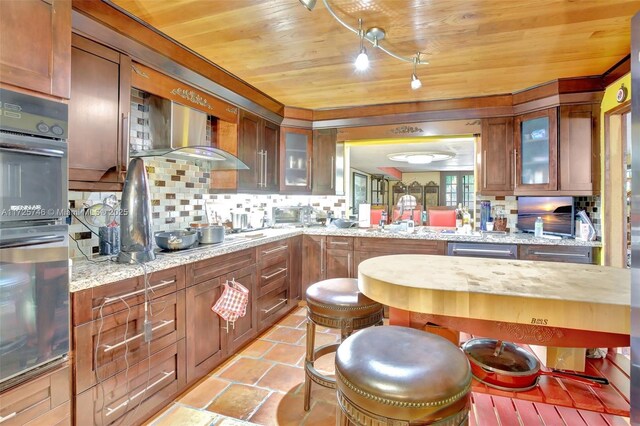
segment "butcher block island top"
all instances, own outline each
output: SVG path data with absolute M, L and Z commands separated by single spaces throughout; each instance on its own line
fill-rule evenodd
M 601 266 L 551 262 L 420 255 L 393 255 L 364 260 L 359 266 L 358 273 L 360 290 L 369 298 L 393 307 L 408 311 L 447 317 L 590 331 L 628 335 L 630 331 L 630 271 L 626 269 Z

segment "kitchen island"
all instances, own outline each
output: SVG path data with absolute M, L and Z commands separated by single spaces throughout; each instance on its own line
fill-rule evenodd
M 403 322 L 402 311 L 423 313 L 434 323 L 462 331 L 521 343 L 568 347 L 612 347 L 629 345 L 630 319 L 630 272 L 626 269 L 609 267 L 548 262 L 445 257 L 424 255 L 395 255 L 366 260 L 359 264 L 359 285 L 362 292 L 372 299 L 395 308 L 390 322 L 398 324 Z

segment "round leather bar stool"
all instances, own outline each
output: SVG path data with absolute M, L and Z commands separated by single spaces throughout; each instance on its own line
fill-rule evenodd
M 375 425 L 412 426 L 417 425 L 458 426 L 467 424 L 470 404 L 469 397 L 472 376 L 468 360 L 461 350 L 445 338 L 419 330 L 395 326 L 384 326 L 364 330 L 347 338 L 339 347 L 336 354 L 337 397 L 340 408 L 337 414 L 337 425 L 345 426 L 351 423 L 358 426 Z
M 310 409 L 311 381 L 327 388 L 335 389 L 335 379 L 319 373 L 314 366 L 315 360 L 322 356 L 336 351 L 340 344 L 330 344 L 314 349 L 315 341 L 315 329 L 317 325 L 341 330 L 341 342 L 354 331 L 375 325 L 381 325 L 383 316 L 383 305 L 372 300 L 360 293 L 357 279 L 339 278 L 321 281 L 310 286 L 306 291 L 307 309 L 307 321 L 306 344 L 304 402 L 305 412 Z

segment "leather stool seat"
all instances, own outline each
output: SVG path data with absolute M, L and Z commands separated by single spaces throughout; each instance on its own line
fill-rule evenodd
M 335 389 L 335 379 L 322 374 L 315 369 L 314 365 L 315 359 L 336 351 L 339 345 L 335 343 L 315 348 L 315 329 L 317 325 L 341 330 L 341 341 L 350 335 L 353 331 L 372 326 L 382 324 L 383 312 L 383 305 L 368 298 L 359 292 L 357 279 L 343 278 L 338 278 L 321 281 L 310 286 L 306 291 L 307 309 L 307 321 L 305 373 L 304 408 L 307 412 L 310 407 L 311 382 L 328 388 Z
M 351 331 L 374 325 L 381 320 L 383 305 L 370 299 L 359 291 L 357 279 L 345 278 L 338 278 L 321 281 L 310 286 L 306 292 L 308 312 L 316 324 L 328 327 L 341 329 L 346 325 L 354 330 L 346 330 L 349 335 Z M 348 325 L 350 321 L 356 324 Z M 371 325 L 366 321 L 372 321 Z
M 472 376 L 468 360 L 461 350 L 444 338 L 426 332 L 403 327 L 387 326 L 366 329 L 347 338 L 339 347 L 336 354 L 336 379 L 338 400 L 341 410 L 338 414 L 341 424 L 346 424 L 346 419 L 357 425 L 383 424 L 406 425 L 455 425 L 466 424 L 469 408 L 469 395 Z

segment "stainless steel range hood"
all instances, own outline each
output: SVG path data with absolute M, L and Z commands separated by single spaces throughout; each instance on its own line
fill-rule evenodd
M 200 166 L 213 170 L 241 170 L 249 168 L 240 160 L 226 151 L 211 147 L 207 140 L 208 123 L 206 114 L 202 112 L 154 95 L 149 96 L 149 137 L 150 145 L 135 151 L 135 145 L 131 144 L 130 157 L 152 157 L 161 156 L 166 158 L 181 159 L 199 163 Z

